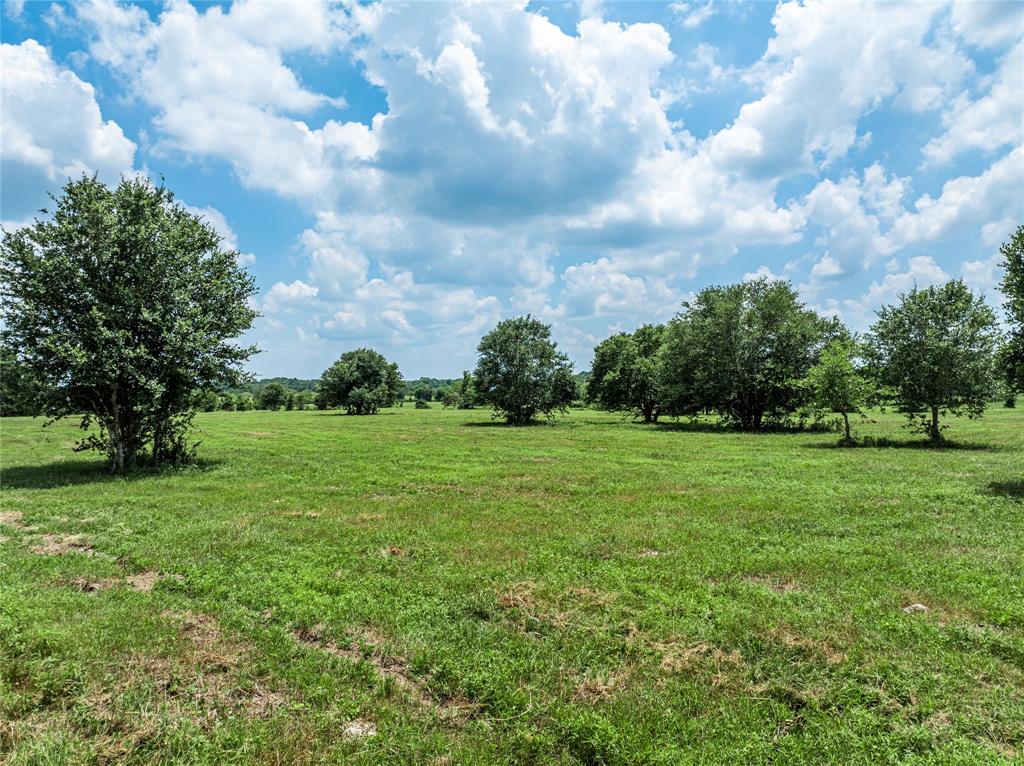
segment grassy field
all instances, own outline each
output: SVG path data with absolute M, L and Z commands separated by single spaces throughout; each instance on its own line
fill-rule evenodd
M 1024 756 L 1024 410 L 992 409 L 983 421 L 952 423 L 958 449 L 931 450 L 910 443 L 897 415 L 878 416 L 859 433 L 894 439 L 890 446 L 836 450 L 834 434 L 747 435 L 688 425 L 645 427 L 602 413 L 577 410 L 555 424 L 516 429 L 494 425 L 486 413 L 405 408 L 362 419 L 321 412 L 222 413 L 197 416 L 203 466 L 178 473 L 114 479 L 93 459 L 68 452 L 78 433 L 69 422 L 43 429 L 39 419 L 1 421 L 3 468 L 0 516 L 0 762 L 19 765 L 80 763 L 763 764 L 1007 763 Z

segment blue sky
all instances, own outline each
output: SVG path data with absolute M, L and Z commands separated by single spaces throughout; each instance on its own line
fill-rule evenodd
M 863 331 L 877 308 L 910 288 L 960 277 L 998 304 L 998 246 L 1024 218 L 1024 3 L 743 3 L 714 0 L 669 3 L 366 3 L 241 1 L 220 3 L 14 2 L 3 2 L 2 219 L 6 228 L 22 225 L 69 176 L 92 171 L 111 183 L 127 172 L 162 177 L 181 200 L 215 225 L 258 281 L 260 317 L 249 336 L 263 351 L 250 365 L 257 375 L 316 376 L 345 349 L 371 345 L 399 362 L 405 376 L 454 376 L 473 365 L 478 337 L 502 318 L 530 312 L 553 324 L 555 338 L 581 368 L 588 367 L 593 346 L 610 333 L 670 318 L 686 298 L 706 285 L 768 275 L 791 280 L 809 306 Z

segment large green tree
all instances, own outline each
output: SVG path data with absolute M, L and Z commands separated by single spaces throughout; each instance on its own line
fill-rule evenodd
M 621 333 L 611 336 L 597 346 L 587 387 L 587 399 L 606 410 L 629 412 L 649 423 L 656 422 L 660 414 L 660 402 L 658 384 L 658 360 L 665 326 L 647 324 L 632 333 Z
M 759 430 L 765 423 L 783 421 L 807 399 L 806 387 L 801 382 L 826 342 L 839 334 L 839 325 L 805 308 L 788 281 L 760 279 L 727 286 L 712 286 L 703 290 L 667 325 L 661 354 L 659 380 L 664 407 L 673 415 L 715 410 L 725 421 L 746 429 Z
M 1005 297 L 1004 306 L 1010 326 L 1010 331 L 1005 348 L 1001 356 L 1001 361 L 1004 367 L 1008 386 L 1011 391 L 1024 391 L 1024 225 L 1020 225 L 1009 241 L 1001 247 L 1000 252 L 1003 258 L 1004 277 L 1000 285 Z
M 4 233 L 0 253 L 0 274 L 5 342 L 44 390 L 43 411 L 53 417 L 83 414 L 83 429 L 95 421 L 100 428 L 78 446 L 105 451 L 112 469 L 121 472 L 143 462 L 158 465 L 185 461 L 192 456 L 186 438 L 198 392 L 241 383 L 241 366 L 256 350 L 230 342 L 249 327 L 256 315 L 249 302 L 255 290 L 252 278 L 237 265 L 237 253 L 222 249 L 219 234 L 176 202 L 171 191 L 141 178 L 125 179 L 111 189 L 92 176 L 70 181 L 55 202 L 54 212 L 17 231 Z
M 318 385 L 317 396 L 318 406 L 343 408 L 351 415 L 363 415 L 376 414 L 380 408 L 393 405 L 402 387 L 402 380 L 397 364 L 391 363 L 381 354 L 371 349 L 361 348 L 345 353 L 321 375 Z
M 908 416 L 912 428 L 922 432 L 935 442 L 942 441 L 941 415 L 948 413 L 957 416 L 980 417 L 995 391 L 995 352 L 999 339 L 995 314 L 981 296 L 974 296 L 961 280 L 953 280 L 944 285 L 912 290 L 901 297 L 898 305 L 882 307 L 868 337 L 872 365 L 888 397 Z
M 538 414 L 549 416 L 568 407 L 576 396 L 576 386 L 572 371 L 572 364 L 551 339 L 550 326 L 528 315 L 502 321 L 480 341 L 478 348 L 479 358 L 473 377 L 477 401 L 491 405 L 495 412 L 512 425 L 522 425 L 528 423 Z

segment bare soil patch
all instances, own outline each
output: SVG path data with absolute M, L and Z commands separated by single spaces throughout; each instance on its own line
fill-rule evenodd
M 0 524 L 2 524 L 19 529 L 27 529 L 26 525 L 22 522 L 22 513 L 17 511 L 0 511 Z
M 97 578 L 85 577 L 76 577 L 66 582 L 66 584 L 82 592 L 95 592 L 123 586 L 139 592 L 151 592 L 158 582 L 165 579 L 181 579 L 179 575 L 165 575 L 153 570 L 122 577 Z
M 99 556 L 103 555 L 86 542 L 84 536 L 76 534 L 69 535 L 53 533 L 47 533 L 40 536 L 37 544 L 30 546 L 33 552 L 42 555 L 57 555 L 77 554 L 91 556 Z

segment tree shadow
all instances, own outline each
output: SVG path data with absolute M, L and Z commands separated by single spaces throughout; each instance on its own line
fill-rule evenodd
M 989 491 L 993 494 L 998 495 L 1017 502 L 1024 502 L 1024 480 L 1018 481 L 992 482 L 988 484 Z
M 815 443 L 806 446 L 817 449 L 900 449 L 927 450 L 939 452 L 950 451 L 987 451 L 996 452 L 1001 451 L 1001 447 L 995 445 L 982 443 L 952 441 L 946 440 L 936 443 L 926 439 L 910 440 L 895 440 L 887 438 L 875 438 L 868 437 L 861 439 L 855 438 L 850 442 L 843 440 Z
M 660 422 L 652 424 L 645 424 L 637 420 L 638 425 L 650 425 L 655 432 L 667 433 L 676 432 L 709 433 L 730 434 L 745 433 L 735 428 L 721 423 L 695 420 L 691 421 L 678 421 Z
M 531 420 L 530 422 L 522 424 L 510 424 L 503 420 L 473 421 L 467 421 L 462 424 L 463 427 L 498 428 L 514 429 L 544 427 L 549 427 L 558 425 L 557 419 L 549 420 Z
M 0 467 L 0 491 L 15 489 L 49 489 L 68 486 L 98 483 L 119 482 L 133 482 L 142 480 L 211 470 L 224 461 L 200 459 L 191 465 L 165 469 L 141 468 L 121 475 L 113 474 L 108 470 L 106 462 L 101 460 L 79 461 L 56 461 L 49 464 Z

